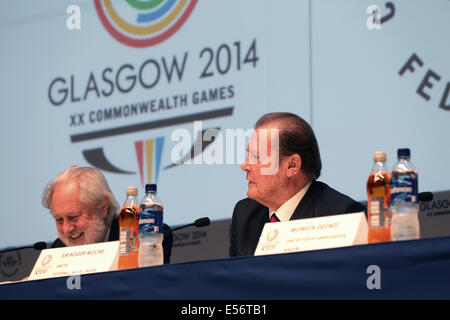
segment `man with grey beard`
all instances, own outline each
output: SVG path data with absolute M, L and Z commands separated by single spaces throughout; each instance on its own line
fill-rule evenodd
M 45 187 L 42 198 L 42 205 L 49 209 L 55 221 L 59 238 L 52 244 L 52 248 L 90 244 L 102 242 L 119 240 L 119 223 L 118 215 L 121 207 L 112 193 L 104 176 L 98 169 L 86 167 L 72 166 L 61 173 Z M 169 227 L 164 223 L 165 236 L 163 241 L 164 263 L 169 263 L 170 259 L 173 237 Z

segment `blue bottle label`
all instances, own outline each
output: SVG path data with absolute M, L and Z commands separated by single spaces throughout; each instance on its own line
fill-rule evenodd
M 140 233 L 163 233 L 163 211 L 159 210 L 147 209 L 143 209 L 139 214 L 139 229 Z
M 400 173 L 393 173 L 391 180 L 391 203 L 405 202 L 418 203 L 418 180 L 416 172 L 410 171 L 412 172 Z

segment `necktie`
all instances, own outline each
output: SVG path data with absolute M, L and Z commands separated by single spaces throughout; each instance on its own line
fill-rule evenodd
M 280 221 L 276 215 L 275 212 L 270 218 L 270 222 L 279 222 Z

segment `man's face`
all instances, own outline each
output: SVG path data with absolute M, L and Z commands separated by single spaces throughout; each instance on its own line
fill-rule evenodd
M 55 188 L 52 199 L 52 213 L 56 223 L 59 238 L 68 246 L 73 246 L 103 242 L 106 234 L 106 227 L 104 219 L 102 216 L 102 210 L 98 210 L 91 205 L 81 203 L 79 199 L 79 188 L 77 184 L 73 182 L 59 185 Z
M 269 124 L 268 125 L 256 128 L 250 138 L 249 144 L 247 148 L 248 153 L 243 164 L 241 165 L 241 169 L 245 171 L 248 182 L 248 187 L 247 196 L 271 208 L 272 200 L 277 197 L 286 182 L 286 178 L 284 174 L 284 170 L 283 162 L 279 163 L 279 147 L 278 138 L 279 140 L 278 127 Z

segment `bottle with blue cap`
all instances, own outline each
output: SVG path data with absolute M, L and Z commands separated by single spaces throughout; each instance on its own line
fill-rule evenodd
M 161 265 L 163 264 L 163 249 L 162 245 L 163 239 L 163 206 L 160 200 L 157 196 L 157 184 L 146 184 L 145 189 L 145 195 L 140 204 L 139 217 L 139 255 L 138 259 L 139 267 L 143 267 Z
M 397 151 L 398 160 L 392 171 L 391 178 L 391 189 L 390 187 L 392 220 L 391 227 L 391 237 L 393 241 L 403 240 L 420 239 L 420 229 L 418 217 L 419 208 L 418 189 L 418 174 L 416 168 L 410 160 L 410 149 L 406 148 L 402 148 Z

